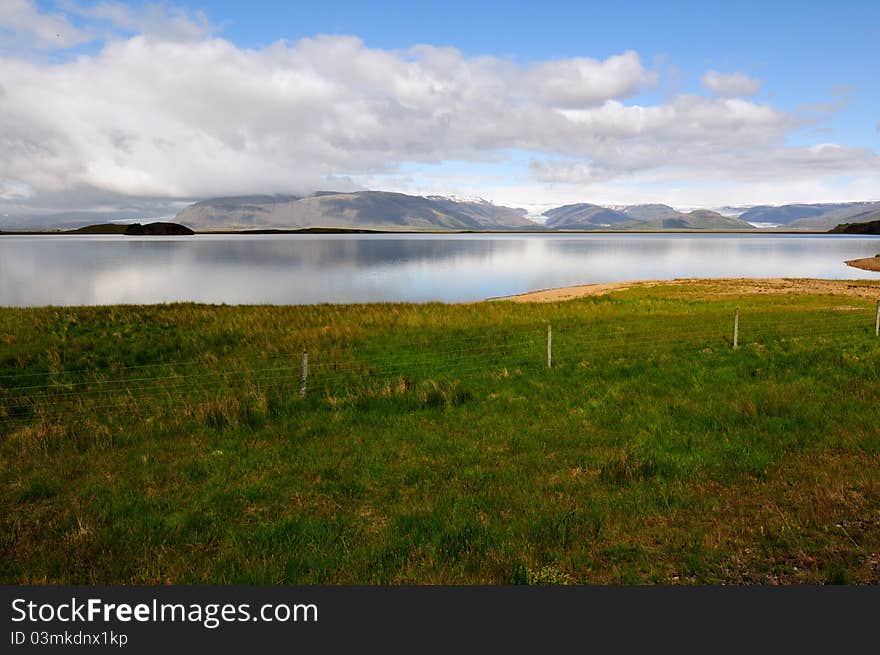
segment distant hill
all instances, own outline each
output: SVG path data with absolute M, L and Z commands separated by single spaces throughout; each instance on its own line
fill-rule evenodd
M 202 229 L 207 227 L 220 228 L 296 227 L 301 226 L 272 225 L 273 216 L 283 211 L 282 206 L 300 200 L 301 196 L 285 195 L 249 195 L 247 196 L 225 197 L 204 200 L 188 206 L 178 213 L 175 220 L 180 223 L 190 225 L 197 229 Z
M 248 196 L 212 199 L 196 203 L 185 208 L 176 216 L 175 220 L 199 230 L 242 229 L 285 229 L 330 228 L 385 230 L 458 230 L 535 229 L 538 225 L 525 217 L 526 210 L 499 206 L 485 201 L 464 201 L 436 196 L 426 197 L 379 191 L 363 191 L 351 193 L 321 192 L 307 197 L 287 196 Z
M 678 213 L 674 216 L 649 220 L 632 221 L 619 225 L 618 228 L 633 230 L 749 230 L 754 229 L 751 224 L 738 218 L 724 216 L 718 212 L 707 210 L 696 210 L 686 213 Z
M 856 216 L 875 209 L 880 209 L 880 202 L 855 202 L 851 203 L 805 204 L 794 204 L 778 206 L 755 206 L 742 213 L 738 218 L 753 223 L 767 223 L 799 229 L 828 229 L 846 220 L 853 222 L 860 222 Z
M 546 228 L 557 229 L 594 229 L 613 226 L 630 220 L 629 216 L 619 211 L 588 203 L 579 203 L 559 207 L 546 211 L 542 214 L 548 218 L 545 224 Z
M 855 234 L 861 234 L 880 235 L 880 211 L 873 213 L 877 216 L 877 220 L 872 220 L 868 222 L 850 223 L 841 224 L 830 230 L 832 233 Z
M 626 206 L 620 211 L 631 219 L 649 221 L 676 218 L 682 217 L 682 213 L 667 205 L 663 204 L 644 204 L 638 205 Z
M 872 220 L 872 216 L 876 216 L 876 211 L 880 210 L 880 203 L 853 203 L 848 206 L 832 210 L 815 217 L 801 219 L 792 222 L 789 226 L 793 228 L 800 229 L 827 230 L 843 222 L 864 222 Z
M 737 218 L 724 216 L 717 212 L 706 210 L 697 210 L 687 213 L 680 212 L 666 205 L 657 204 L 629 206 L 619 210 L 615 210 L 586 203 L 580 203 L 548 210 L 543 214 L 548 217 L 546 227 L 554 229 L 599 229 L 622 230 L 728 230 L 755 229 L 749 223 Z
M 110 235 L 119 234 L 133 236 L 164 236 L 193 235 L 194 231 L 185 226 L 174 223 L 162 222 L 154 222 L 147 224 L 134 223 L 128 224 L 108 223 L 91 225 L 67 231 L 67 233 L 78 234 Z
M 528 228 L 536 228 L 537 224 L 526 217 L 526 210 L 495 205 L 484 200 L 468 200 L 452 199 L 440 196 L 429 196 L 428 200 L 440 207 L 445 211 L 451 214 L 458 212 L 462 212 L 486 228 L 491 229 L 492 225 Z
M 820 205 L 814 205 L 794 204 L 796 205 L 772 206 L 754 206 L 738 216 L 743 220 L 756 223 L 772 223 L 780 225 L 787 225 L 793 221 L 800 219 L 818 216 L 829 210 Z

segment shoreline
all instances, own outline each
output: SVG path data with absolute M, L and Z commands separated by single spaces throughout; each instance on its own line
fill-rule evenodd
M 845 261 L 846 264 L 851 267 L 874 272 L 880 272 L 880 255 L 874 257 L 870 257 Z
M 787 229 L 765 228 L 720 230 L 698 229 L 611 230 L 607 229 L 581 230 L 558 230 L 535 228 L 471 230 L 403 230 L 360 228 L 312 228 L 293 228 L 221 229 L 193 230 L 194 235 L 252 235 L 343 234 L 420 235 L 515 234 L 563 235 L 570 234 L 607 234 L 626 235 L 649 234 L 655 235 L 694 234 L 789 235 L 812 236 L 820 235 L 835 236 L 867 236 L 857 235 L 836 234 L 820 229 Z M 121 232 L 90 232 L 78 228 L 66 230 L 0 230 L 0 237 L 5 236 L 112 236 L 125 235 Z M 136 235 L 140 236 L 167 236 L 165 235 Z
M 523 293 L 474 300 L 452 301 L 380 301 L 358 302 L 276 303 L 233 303 L 228 306 L 241 307 L 301 307 L 397 304 L 417 306 L 437 303 L 445 305 L 475 305 L 494 302 L 510 302 L 524 304 L 556 303 L 583 298 L 604 296 L 615 292 L 660 287 L 660 293 L 666 291 L 678 298 L 698 300 L 721 296 L 778 295 L 826 295 L 865 298 L 880 301 L 880 278 L 832 279 L 810 278 L 676 278 L 669 280 L 652 279 L 608 282 L 540 289 Z M 74 305 L 0 305 L 0 311 L 19 309 L 39 309 L 51 307 L 77 308 L 169 306 L 173 305 L 224 306 L 228 304 L 185 299 L 146 303 L 121 303 Z
M 544 303 L 565 301 L 579 298 L 603 296 L 614 292 L 637 288 L 658 287 L 663 286 L 683 288 L 694 285 L 701 285 L 715 294 L 741 295 L 746 294 L 822 294 L 880 298 L 880 280 L 865 279 L 851 280 L 831 280 L 812 278 L 679 278 L 671 280 L 640 280 L 590 284 L 546 289 L 500 297 L 487 298 L 486 302 L 505 301 L 524 303 Z

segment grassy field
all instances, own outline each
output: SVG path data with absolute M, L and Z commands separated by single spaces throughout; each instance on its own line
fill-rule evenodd
M 7 583 L 492 583 L 879 583 L 880 571 L 880 340 L 874 336 L 874 310 L 880 283 L 855 283 L 862 295 L 772 295 L 697 283 L 629 289 L 600 297 L 545 304 L 373 305 L 292 307 L 172 305 L 136 307 L 0 309 L 0 581 Z M 300 351 L 309 351 L 308 393 L 300 398 Z M 739 349 L 731 348 L 734 308 L 740 307 Z M 553 329 L 553 367 L 546 364 L 547 322 Z

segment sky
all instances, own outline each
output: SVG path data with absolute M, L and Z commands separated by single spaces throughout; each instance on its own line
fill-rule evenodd
M 483 198 L 538 213 L 550 207 L 576 202 L 616 205 L 661 202 L 680 208 L 880 200 L 880 2 L 734 2 L 455 2 L 130 2 L 79 0 L 0 0 L 0 224 L 23 223 L 54 214 L 152 218 L 170 216 L 190 201 L 216 196 L 368 189 Z

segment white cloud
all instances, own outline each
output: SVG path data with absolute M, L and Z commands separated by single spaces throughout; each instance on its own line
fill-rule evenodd
M 659 81 L 632 50 L 606 59 L 570 58 L 523 64 L 502 58 L 467 56 L 453 48 L 420 45 L 401 52 L 370 48 L 353 36 L 322 36 L 247 50 L 215 36 L 205 16 L 151 7 L 136 10 L 121 4 L 63 5 L 88 26 L 76 29 L 62 14 L 33 14 L 33 4 L 12 0 L 19 9 L 14 30 L 34 33 L 44 21 L 64 20 L 76 31 L 70 42 L 103 33 L 97 53 L 50 61 L 26 56 L 0 56 L 0 209 L 49 211 L 61 205 L 97 207 L 102 196 L 117 204 L 129 196 L 141 202 L 245 193 L 302 192 L 399 177 L 402 163 L 410 171 L 446 161 L 499 162 L 512 150 L 533 152 L 531 165 L 521 166 L 518 192 L 490 180 L 492 195 L 459 180 L 457 188 L 434 188 L 433 192 L 491 196 L 498 201 L 516 200 L 524 194 L 610 193 L 621 188 L 635 196 L 632 184 L 673 186 L 690 181 L 784 184 L 836 175 L 876 175 L 879 157 L 871 151 L 826 144 L 811 148 L 786 146 L 788 136 L 807 121 L 767 104 L 736 97 L 705 97 L 679 94 L 656 104 L 634 105 L 626 99 Z M 731 76 L 716 75 L 717 94 L 732 90 Z M 760 82 L 742 76 L 738 96 Z
M 880 158 L 872 150 L 840 146 L 833 143 L 800 148 L 780 147 L 757 150 L 725 151 L 716 152 L 685 147 L 677 151 L 669 150 L 662 166 L 652 157 L 639 161 L 637 152 L 603 166 L 570 159 L 532 159 L 529 166 L 535 179 L 542 182 L 584 185 L 613 180 L 638 180 L 643 184 L 672 184 L 685 180 L 691 183 L 709 181 L 730 183 L 764 181 L 774 178 L 781 187 L 798 181 L 860 173 L 880 174 Z
M 594 138 L 577 140 L 583 130 L 553 107 L 560 101 L 549 65 L 539 79 L 533 69 L 493 58 L 468 58 L 453 49 L 423 46 L 401 53 L 368 48 L 353 37 L 319 37 L 290 44 L 281 41 L 261 50 L 242 50 L 216 37 L 184 44 L 140 36 L 110 42 L 95 56 L 81 56 L 58 65 L 8 58 L 0 60 L 6 96 L 0 111 L 0 134 L 8 156 L 0 165 L 0 174 L 46 191 L 88 186 L 119 193 L 178 196 L 316 187 L 325 175 L 354 175 L 385 170 L 404 161 L 439 161 L 507 148 L 560 149 L 587 154 Z M 588 66 L 598 87 L 590 92 L 587 81 L 578 96 L 596 102 L 622 96 L 649 77 L 633 55 L 627 53 L 625 66 L 616 58 L 593 64 Z M 561 77 L 571 73 L 564 61 L 558 63 Z
M 631 95 L 641 87 L 656 82 L 656 73 L 644 70 L 637 52 L 628 51 L 620 55 L 610 57 L 604 61 L 587 58 L 574 58 L 540 63 L 531 68 L 526 74 L 526 86 L 537 90 L 543 99 L 552 105 L 571 108 L 600 104 L 610 98 L 619 98 Z
M 762 85 L 762 81 L 756 78 L 750 77 L 743 73 L 737 72 L 727 74 L 718 72 L 713 70 L 709 70 L 702 76 L 701 80 L 702 84 L 716 94 L 723 97 L 749 97 L 753 96 L 758 92 Z

